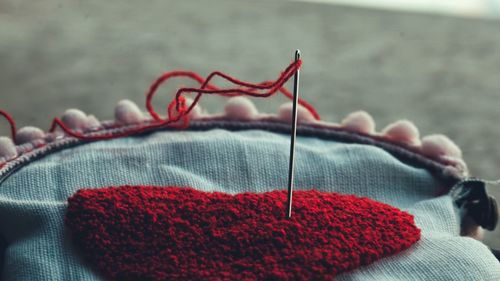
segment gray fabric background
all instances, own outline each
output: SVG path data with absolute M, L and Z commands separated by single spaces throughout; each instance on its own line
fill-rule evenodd
M 302 48 L 304 63 L 301 84 L 302 95 L 315 105 L 325 120 L 339 121 L 346 113 L 363 108 L 373 114 L 380 128 L 401 117 L 415 121 L 423 134 L 446 133 L 461 146 L 473 175 L 488 178 L 499 178 L 500 149 L 499 141 L 500 69 L 500 23 L 495 21 L 475 20 L 443 16 L 392 12 L 318 4 L 309 4 L 285 1 L 236 1 L 228 0 L 194 1 L 70 1 L 53 0 L 33 1 L 0 0 L 0 107 L 12 113 L 20 125 L 32 125 L 48 128 L 50 118 L 63 112 L 66 108 L 77 107 L 102 119 L 112 118 L 114 104 L 124 97 L 142 104 L 144 90 L 160 72 L 176 68 L 192 69 L 204 75 L 215 68 L 248 80 L 257 81 L 272 78 L 290 61 L 295 48 Z M 222 110 L 221 99 L 205 98 L 201 104 L 213 112 Z M 164 88 L 156 100 L 158 107 L 167 103 L 176 84 Z M 261 111 L 273 112 L 284 98 L 276 98 L 271 102 L 258 102 Z M 485 240 L 491 245 L 500 247 L 500 230 Z M 2 122 L 1 133 L 7 134 L 6 126 Z M 500 188 L 492 191 L 500 198 Z

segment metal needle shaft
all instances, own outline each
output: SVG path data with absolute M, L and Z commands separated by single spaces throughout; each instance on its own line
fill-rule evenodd
M 294 163 L 295 141 L 296 137 L 297 117 L 297 107 L 299 91 L 299 83 L 300 73 L 298 68 L 294 76 L 293 95 L 292 123 L 291 135 L 290 146 L 289 163 L 288 180 L 288 190 L 287 213 L 287 218 L 291 218 L 292 209 L 293 191 L 294 169 Z M 295 61 L 298 61 L 300 58 L 300 50 L 297 49 L 295 52 Z

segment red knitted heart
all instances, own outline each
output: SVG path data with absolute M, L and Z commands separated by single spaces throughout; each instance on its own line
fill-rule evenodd
M 420 239 L 420 231 L 414 224 L 413 216 L 388 205 L 366 198 L 315 191 L 295 191 L 292 219 L 285 218 L 286 191 L 235 194 L 209 193 L 188 188 L 137 186 L 123 186 L 97 189 L 81 189 L 69 199 L 66 222 L 72 233 L 74 241 L 83 252 L 86 258 L 108 277 L 118 280 L 333 280 L 335 275 L 373 262 L 381 258 L 406 249 Z

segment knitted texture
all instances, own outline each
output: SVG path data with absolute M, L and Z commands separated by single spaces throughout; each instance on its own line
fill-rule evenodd
M 281 190 L 262 193 L 244 193 L 233 195 L 218 192 L 210 193 L 189 188 L 140 186 L 124 186 L 96 189 L 82 189 L 70 198 L 65 222 L 71 230 L 74 242 L 83 250 L 85 257 L 107 276 L 117 280 L 332 280 L 336 274 L 369 264 L 381 258 L 405 250 L 420 239 L 420 230 L 415 226 L 413 216 L 389 205 L 366 198 L 312 190 L 294 192 L 294 208 L 291 220 L 285 217 L 286 192 Z

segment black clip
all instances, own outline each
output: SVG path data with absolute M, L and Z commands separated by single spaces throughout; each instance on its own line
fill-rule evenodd
M 485 182 L 479 179 L 471 178 L 459 182 L 450 190 L 450 194 L 459 208 L 467 215 L 473 219 L 477 224 L 486 229 L 491 231 L 495 229 L 498 222 L 498 216 L 499 216 L 497 203 L 494 197 L 487 194 Z

